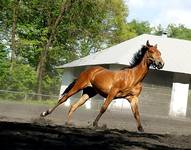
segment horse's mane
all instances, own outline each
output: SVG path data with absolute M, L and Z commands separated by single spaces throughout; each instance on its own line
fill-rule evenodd
M 130 63 L 130 65 L 121 69 L 122 70 L 130 68 L 133 68 L 139 64 L 142 60 L 145 54 L 148 49 L 147 47 L 143 45 L 141 49 L 135 53 Z

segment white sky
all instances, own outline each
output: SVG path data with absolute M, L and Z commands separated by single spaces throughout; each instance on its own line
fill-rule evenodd
M 186 27 L 191 28 L 191 0 L 125 0 L 127 3 L 129 11 L 128 21 L 131 21 L 132 19 L 136 19 L 140 21 L 149 21 L 149 23 L 153 26 L 160 24 L 164 27 L 171 23 L 176 24 L 184 24 Z

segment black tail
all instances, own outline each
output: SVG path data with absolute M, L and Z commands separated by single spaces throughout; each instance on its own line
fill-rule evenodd
M 75 80 L 70 84 L 69 85 L 64 91 L 61 95 L 62 96 L 63 96 L 71 90 L 75 83 L 76 83 L 77 79 L 73 79 Z

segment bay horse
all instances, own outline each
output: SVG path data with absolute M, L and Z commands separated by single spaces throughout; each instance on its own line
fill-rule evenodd
M 90 98 L 98 94 L 106 98 L 103 104 L 99 113 L 93 123 L 93 126 L 98 126 L 98 122 L 101 117 L 106 110 L 113 99 L 122 98 L 128 100 L 131 106 L 132 112 L 137 123 L 137 129 L 141 132 L 145 132 L 141 124 L 139 111 L 138 108 L 138 96 L 140 95 L 142 88 L 142 82 L 148 72 L 151 65 L 157 69 L 162 69 L 164 65 L 164 61 L 162 60 L 160 51 L 157 49 L 157 45 L 154 46 L 149 44 L 148 40 L 137 53 L 135 53 L 129 67 L 124 68 L 116 71 L 112 71 L 100 66 L 94 66 L 89 68 L 81 73 L 77 79 L 75 80 L 68 86 L 59 99 L 57 104 L 52 108 L 46 111 L 41 113 L 41 116 L 44 117 L 51 113 L 61 104 L 67 100 L 67 99 L 81 90 L 83 90 L 83 93 L 80 99 L 70 107 L 67 118 L 67 123 L 69 123 L 72 114 L 75 110 L 86 102 Z

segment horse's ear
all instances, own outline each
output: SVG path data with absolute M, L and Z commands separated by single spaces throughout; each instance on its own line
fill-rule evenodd
M 154 47 L 157 48 L 157 44 L 156 43 Z
M 147 40 L 146 45 L 146 46 L 150 47 L 149 40 Z

